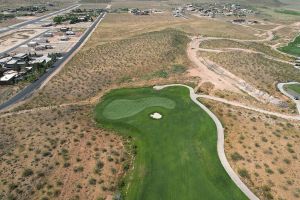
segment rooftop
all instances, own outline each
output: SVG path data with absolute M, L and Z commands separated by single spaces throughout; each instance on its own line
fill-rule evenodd
M 15 77 L 17 74 L 18 76 L 18 72 L 14 71 L 15 70 L 12 70 L 5 72 L 4 76 L 1 77 L 0 80 L 1 81 L 3 82 L 8 81 Z

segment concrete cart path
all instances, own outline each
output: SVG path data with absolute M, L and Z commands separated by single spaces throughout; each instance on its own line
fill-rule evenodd
M 290 82 L 286 83 L 279 83 L 277 86 L 280 91 L 281 92 L 285 95 L 293 100 L 293 102 L 295 102 L 299 115 L 300 113 L 300 100 L 296 100 L 294 96 L 288 93 L 284 88 L 285 85 L 287 85 L 300 84 L 299 82 Z

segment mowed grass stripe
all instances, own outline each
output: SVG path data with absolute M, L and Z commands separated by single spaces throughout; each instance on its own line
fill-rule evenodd
M 132 136 L 137 146 L 137 154 L 134 163 L 134 169 L 126 176 L 126 181 L 129 186 L 128 190 L 124 186 L 123 191 L 124 199 L 135 200 L 198 200 L 205 199 L 222 200 L 247 199 L 227 174 L 220 162 L 217 153 L 217 134 L 216 127 L 212 119 L 199 107 L 191 101 L 188 89 L 183 87 L 172 87 L 157 91 L 153 90 L 152 88 L 126 89 L 115 90 L 105 96 L 95 109 L 95 120 L 102 126 L 115 131 L 125 136 Z M 168 109 L 160 106 L 148 107 L 133 116 L 116 120 L 111 120 L 104 117 L 103 112 L 110 103 L 118 99 L 128 99 L 129 96 L 131 100 L 143 98 L 158 97 L 172 99 L 177 105 L 172 109 Z M 154 120 L 149 117 L 149 113 L 158 112 L 164 116 L 161 120 Z
M 148 98 L 143 98 L 134 100 L 124 99 L 118 99 L 113 101 L 108 105 L 105 108 L 103 112 L 104 117 L 108 119 L 119 119 L 127 117 L 132 116 L 140 112 L 146 108 L 149 107 L 157 106 L 162 107 L 169 109 L 173 109 L 175 106 L 175 102 L 167 98 L 157 97 L 150 97 Z

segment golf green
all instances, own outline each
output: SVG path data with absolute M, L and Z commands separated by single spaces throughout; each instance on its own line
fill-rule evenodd
M 205 112 L 190 99 L 188 89 L 183 87 L 171 87 L 157 91 L 150 88 L 128 89 L 122 89 L 114 90 L 103 97 L 101 102 L 96 106 L 95 113 L 95 118 L 100 126 L 117 132 L 125 136 L 130 136 L 134 138 L 134 142 L 137 147 L 137 153 L 134 163 L 134 167 L 127 175 L 125 179 L 127 185 L 121 190 L 124 198 L 130 200 L 222 200 L 248 199 L 233 182 L 224 169 L 219 160 L 217 153 L 217 132 L 216 127 L 213 121 L 206 112 Z M 164 117 L 158 120 L 152 119 L 149 115 L 155 112 L 159 113 Z M 125 101 L 124 107 L 130 104 L 130 108 L 122 108 L 122 104 L 119 100 Z M 134 106 L 131 104 L 139 104 L 134 112 Z M 116 119 L 119 110 L 120 117 Z
M 119 99 L 115 100 L 105 107 L 103 114 L 107 119 L 119 119 L 132 116 L 140 112 L 146 108 L 151 107 L 157 106 L 166 108 L 171 109 L 175 107 L 175 102 L 171 100 L 166 98 L 156 97 L 147 97 L 149 98 L 144 98 L 133 100 L 123 99 Z
M 294 41 L 291 42 L 286 46 L 278 48 L 280 51 L 296 56 L 300 56 L 300 36 L 296 37 Z

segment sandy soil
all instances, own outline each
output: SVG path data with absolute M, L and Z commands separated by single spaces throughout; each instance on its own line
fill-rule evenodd
M 10 32 L 7 34 L 0 37 L 0 52 L 3 51 L 10 49 L 12 47 L 22 43 L 30 38 L 32 38 L 37 35 L 41 33 L 46 31 L 46 29 L 25 29 Z

